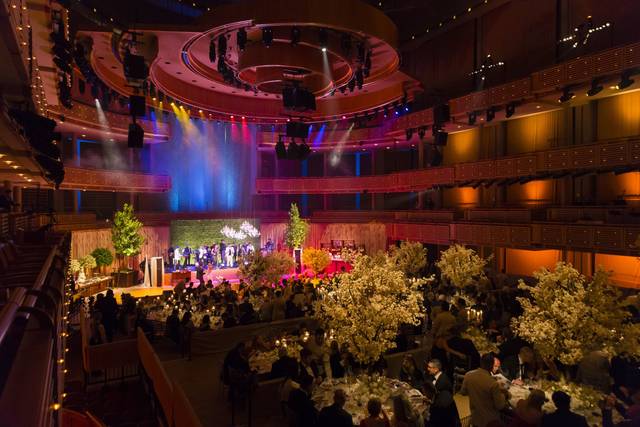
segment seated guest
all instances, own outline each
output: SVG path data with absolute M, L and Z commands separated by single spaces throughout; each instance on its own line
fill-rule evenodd
M 432 389 L 433 396 L 430 407 L 429 427 L 454 427 L 459 425 L 459 416 L 455 402 L 453 398 L 453 387 L 451 381 L 442 370 L 442 365 L 440 361 L 436 359 L 432 359 L 427 363 L 426 370 L 429 375 L 428 379 L 429 385 Z
M 557 410 L 552 413 L 543 415 L 541 426 L 544 427 L 588 427 L 585 417 L 570 411 L 570 407 L 571 397 L 563 391 L 555 391 L 552 395 L 552 400 Z
M 353 427 L 353 422 L 352 415 L 343 409 L 346 402 L 346 395 L 343 389 L 336 389 L 334 392 L 333 401 L 332 405 L 324 407 L 320 412 L 318 426 L 321 427 Z
M 592 351 L 584 356 L 578 365 L 577 378 L 576 378 L 578 382 L 592 387 L 604 393 L 608 393 L 611 389 L 612 379 L 609 374 L 610 368 L 609 357 L 602 351 Z
M 547 400 L 543 391 L 538 389 L 532 389 L 526 399 L 521 399 L 517 402 L 513 418 L 508 427 L 535 427 L 539 425 L 544 414 L 542 410 L 542 407 Z
M 271 378 L 279 378 L 286 377 L 295 378 L 298 373 L 298 363 L 295 358 L 288 356 L 286 348 L 280 347 L 278 351 L 279 358 L 273 363 L 271 368 L 270 375 Z
M 451 335 L 451 330 L 455 327 L 456 323 L 456 318 L 450 313 L 449 309 L 449 305 L 446 301 L 442 301 L 440 307 L 441 307 L 441 311 L 435 318 L 433 322 L 432 331 L 434 340 L 440 338 L 447 338 Z
M 360 427 L 391 427 L 389 419 L 387 415 L 382 407 L 380 400 L 376 398 L 373 398 L 368 401 L 367 406 L 367 411 L 369 416 L 361 421 Z
M 223 382 L 226 384 L 230 384 L 234 377 L 241 376 L 245 376 L 249 375 L 251 371 L 246 352 L 246 346 L 244 342 L 240 342 L 226 355 L 223 362 L 222 371 Z
M 311 353 L 308 349 L 304 348 L 300 352 L 300 357 L 299 378 L 300 382 L 304 377 L 309 377 L 313 380 L 319 377 L 320 373 L 317 365 L 313 359 Z
M 462 367 L 466 371 L 478 368 L 480 359 L 480 355 L 475 346 L 472 340 L 461 337 L 463 330 L 458 326 L 451 329 L 452 336 L 446 340 L 445 348 L 449 355 L 453 367 Z
M 96 345 L 103 344 L 107 342 L 106 333 L 104 327 L 102 323 L 102 312 L 96 311 L 92 314 L 91 321 L 91 330 L 90 345 Z
M 508 327 L 503 330 L 504 340 L 499 346 L 499 353 L 502 358 L 507 358 L 511 356 L 517 356 L 521 348 L 528 346 L 528 343 L 521 338 L 515 336 L 511 328 Z
M 223 324 L 223 328 L 229 328 L 237 326 L 237 322 L 234 315 L 230 312 L 229 311 L 225 311 L 222 315 Z
M 517 383 L 522 384 L 523 381 L 529 379 L 533 379 L 537 376 L 534 351 L 529 347 L 522 347 L 517 356 L 510 356 L 502 360 L 502 371 L 507 378 Z
M 400 372 L 400 380 L 410 384 L 415 388 L 420 386 L 424 380 L 424 375 L 418 368 L 414 358 L 412 354 L 406 354 L 403 359 Z
M 199 327 L 199 331 L 207 331 L 211 330 L 211 322 L 210 317 L 208 314 L 203 316 L 201 323 Z
M 424 422 L 421 416 L 414 411 L 405 395 L 399 394 L 392 397 L 393 406 L 393 416 L 390 424 L 394 427 L 424 427 Z
M 279 289 L 275 291 L 275 297 L 273 300 L 272 317 L 271 321 L 283 320 L 286 316 L 286 304 L 281 290 Z
M 301 378 L 300 387 L 292 390 L 290 393 L 288 401 L 288 407 L 294 415 L 292 425 L 296 427 L 313 427 L 317 425 L 317 418 L 318 414 L 314 404 L 311 398 L 311 394 L 313 385 L 313 379 L 307 376 Z

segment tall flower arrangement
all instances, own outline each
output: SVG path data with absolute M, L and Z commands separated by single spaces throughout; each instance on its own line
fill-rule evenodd
M 543 269 L 533 273 L 538 283 L 534 286 L 529 286 L 521 281 L 519 287 L 530 292 L 530 298 L 518 297 L 524 313 L 512 321 L 512 327 L 517 335 L 532 343 L 537 351 L 545 358 L 558 360 L 565 365 L 575 365 L 588 353 L 595 350 L 603 350 L 612 355 L 625 351 L 633 355 L 640 355 L 640 347 L 637 342 L 640 337 L 640 326 L 627 322 L 630 315 L 625 308 L 621 293 L 616 287 L 610 284 L 608 273 L 599 268 L 590 281 L 569 264 L 558 262 L 554 271 Z
M 292 202 L 289 212 L 289 222 L 288 222 L 285 234 L 285 241 L 288 246 L 293 249 L 302 247 L 302 245 L 306 239 L 309 229 L 309 225 L 307 222 L 300 218 L 299 210 L 296 204 Z
M 419 277 L 421 273 L 427 265 L 427 251 L 420 242 L 414 242 L 404 241 L 398 246 L 392 246 L 391 251 L 391 256 L 392 260 L 400 270 L 404 272 L 409 277 Z
M 477 284 L 477 282 L 485 277 L 484 269 L 489 260 L 481 257 L 473 250 L 462 245 L 455 244 L 446 250 L 442 252 L 439 260 L 435 265 L 440 269 L 442 278 L 447 280 L 456 287 L 462 289 Z
M 294 269 L 295 265 L 293 258 L 287 253 L 283 252 L 273 252 L 263 256 L 260 252 L 255 252 L 249 256 L 247 263 L 240 266 L 239 272 L 241 276 L 251 284 L 255 286 L 270 286 L 279 283 L 282 276 L 289 273 Z
M 311 248 L 307 248 L 304 252 L 302 258 L 304 265 L 308 267 L 316 274 L 322 272 L 325 268 L 329 266 L 331 262 L 331 257 L 330 253 L 326 251 L 321 249 Z
M 117 255 L 130 257 L 139 254 L 142 246 L 144 242 L 144 238 L 140 232 L 143 225 L 135 216 L 131 205 L 125 203 L 122 210 L 116 212 L 114 216 L 112 231 L 112 239 L 115 251 Z
M 321 290 L 321 296 L 316 303 L 315 312 L 317 317 L 326 329 L 334 331 L 334 338 L 340 345 L 345 345 L 358 361 L 365 364 L 373 363 L 386 351 L 395 347 L 395 339 L 401 324 L 418 324 L 423 315 L 421 286 L 430 279 L 409 279 L 387 254 L 380 254 L 373 257 L 365 255 L 356 255 L 353 259 L 353 267 L 351 271 L 340 276 L 340 283 L 336 286 Z

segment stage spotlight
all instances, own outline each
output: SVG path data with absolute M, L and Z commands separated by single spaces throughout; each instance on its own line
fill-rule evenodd
M 558 100 L 559 103 L 564 103 L 571 100 L 571 99 L 575 98 L 575 94 L 569 90 L 571 89 L 569 88 L 571 87 L 567 86 L 563 89 L 563 93 Z
M 284 140 L 282 135 L 280 135 L 278 141 L 275 146 L 276 155 L 278 159 L 286 159 L 287 157 L 287 150 L 285 145 Z
M 508 118 L 512 117 L 515 113 L 516 107 L 515 103 L 508 103 L 505 110 L 506 114 L 506 118 Z
M 356 86 L 357 86 L 359 90 L 361 90 L 363 86 L 363 83 L 364 77 L 362 68 L 358 68 L 355 74 L 355 76 Z
M 227 48 L 227 41 L 226 36 L 223 34 L 218 37 L 218 56 L 221 57 L 225 57 Z
M 407 128 L 405 131 L 406 140 L 409 141 L 410 141 L 413 136 L 414 129 L 410 128 Z
M 348 86 L 349 91 L 352 92 L 355 90 L 356 84 L 356 79 L 354 78 L 352 78 L 349 82 L 347 86 Z
M 477 117 L 477 113 L 474 111 L 473 111 L 468 114 L 468 121 L 469 125 L 474 125 L 476 122 Z
M 99 89 L 96 85 L 92 85 L 91 88 L 91 94 L 94 99 L 98 99 L 99 97 Z
M 638 70 L 634 69 L 629 69 L 631 70 L 627 70 L 622 73 L 620 82 L 617 84 L 616 88 L 620 90 L 623 90 L 630 86 L 634 83 L 634 80 L 630 78 L 632 75 L 637 73 Z
M 271 28 L 267 27 L 264 27 L 262 31 L 262 39 L 263 43 L 267 48 L 271 46 L 273 42 L 273 33 Z
M 600 79 L 596 78 L 592 80 L 590 89 L 587 92 L 587 96 L 591 97 L 596 95 L 603 90 L 603 86 L 600 83 Z
M 247 33 L 245 28 L 241 28 L 237 31 L 236 38 L 238 47 L 240 51 L 244 51 L 245 47 L 246 47 L 247 37 Z
M 294 160 L 298 159 L 299 157 L 299 146 L 296 144 L 294 139 L 292 138 L 287 148 L 287 159 Z
M 295 26 L 291 28 L 291 37 L 290 35 L 291 41 L 291 45 L 295 46 L 299 43 L 301 38 L 301 34 L 300 29 L 296 26 Z
M 496 109 L 496 107 L 492 106 L 486 110 L 486 121 L 487 123 L 492 121 L 495 117 Z
M 318 35 L 319 44 L 323 51 L 326 51 L 326 49 L 328 45 L 328 31 L 324 28 L 320 28 Z
M 388 107 L 385 105 L 383 108 L 383 114 L 384 118 L 387 118 L 388 116 Z
M 299 160 L 303 160 L 307 159 L 311 152 L 311 150 L 309 146 L 304 142 L 302 142 L 298 147 L 298 158 Z
M 164 100 L 164 93 L 162 92 L 158 92 L 158 100 L 159 102 L 163 102 Z

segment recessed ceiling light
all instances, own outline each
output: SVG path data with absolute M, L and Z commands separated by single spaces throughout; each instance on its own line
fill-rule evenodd
M 542 107 L 540 105 L 536 105 L 536 109 L 540 109 Z

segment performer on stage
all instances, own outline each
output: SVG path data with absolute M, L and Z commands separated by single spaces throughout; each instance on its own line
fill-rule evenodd
M 214 243 L 211 247 L 211 262 L 214 268 L 217 268 L 219 264 L 219 259 L 218 261 L 219 255 L 219 245 Z
M 265 245 L 265 250 L 268 254 L 269 253 L 273 252 L 274 248 L 274 244 L 269 236 Z
M 169 265 L 173 270 L 174 266 L 174 249 L 171 245 L 168 250 L 168 263 Z
M 196 278 L 199 282 L 199 286 L 203 286 L 204 284 L 204 270 L 201 264 L 197 263 L 196 270 Z
M 186 267 L 190 264 L 191 250 L 188 245 L 183 249 L 182 253 L 184 260 L 184 267 Z
M 234 246 L 232 245 L 227 245 L 225 251 L 226 256 L 225 265 L 227 267 L 233 267 L 234 265 L 234 253 L 235 255 Z
M 197 247 L 195 247 L 193 251 L 195 258 L 195 263 L 196 265 L 200 263 L 201 253 L 200 254 L 200 249 Z
M 180 247 L 176 247 L 174 252 L 173 265 L 174 270 L 178 269 L 180 265 L 181 251 Z
M 219 251 L 221 259 L 221 267 L 223 267 L 223 269 L 226 265 L 226 253 L 227 255 L 226 249 L 227 247 L 223 238 L 220 242 L 219 249 Z

